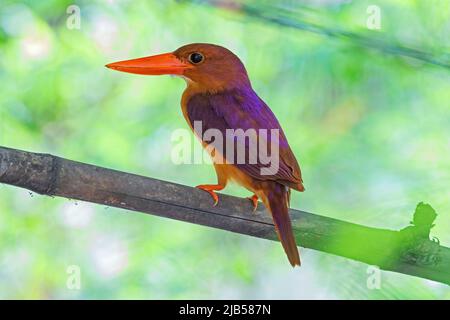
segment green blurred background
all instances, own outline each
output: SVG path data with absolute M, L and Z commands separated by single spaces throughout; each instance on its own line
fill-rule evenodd
M 307 192 L 293 194 L 292 207 L 369 226 L 398 229 L 408 226 L 417 202 L 431 203 L 439 215 L 432 233 L 445 245 L 450 245 L 450 185 L 450 83 L 449 68 L 366 48 L 352 41 L 289 28 L 251 17 L 238 5 L 217 6 L 186 1 L 20 1 L 0 0 L 0 145 L 31 151 L 50 153 L 71 159 L 189 185 L 215 182 L 215 173 L 211 165 L 176 165 L 171 160 L 171 134 L 175 129 L 187 127 L 179 106 L 180 96 L 185 86 L 181 79 L 168 77 L 146 77 L 115 72 L 104 68 L 105 63 L 170 51 L 191 42 L 211 42 L 231 48 L 244 61 L 255 89 L 271 107 L 282 124 L 302 168 Z M 396 273 L 381 272 L 381 289 L 368 289 L 367 265 L 307 249 L 303 249 L 303 267 L 292 269 L 278 243 L 142 214 L 131 214 L 121 210 L 68 200 L 39 196 L 20 189 L 0 184 L 0 298 L 102 298 L 171 299 L 192 298 L 239 299 L 243 298 L 414 299 L 450 299 L 449 286 Z M 417 48 L 439 58 L 450 49 L 450 3 L 446 1 L 366 1 L 310 0 L 306 1 L 246 1 L 247 5 L 263 10 L 269 16 L 286 9 L 293 19 L 383 40 L 387 43 Z M 371 3 L 381 7 L 381 30 L 366 30 L 367 8 Z M 72 4 L 78 5 L 81 13 L 81 29 L 68 29 L 66 9 Z M 80 266 L 81 290 L 67 289 L 67 268 L 72 265 Z M 248 192 L 233 185 L 224 192 L 247 197 Z

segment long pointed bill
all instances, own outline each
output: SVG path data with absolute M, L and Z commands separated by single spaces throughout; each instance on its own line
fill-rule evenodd
M 192 65 L 183 62 L 178 59 L 174 54 L 170 53 L 161 54 L 152 56 L 129 60 L 122 61 L 111 63 L 106 65 L 106 67 L 119 71 L 137 74 L 150 75 L 164 75 L 168 74 L 173 75 L 182 75 L 186 69 L 192 68 Z

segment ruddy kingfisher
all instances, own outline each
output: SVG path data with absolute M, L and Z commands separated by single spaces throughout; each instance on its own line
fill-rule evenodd
M 105 66 L 118 71 L 146 75 L 175 75 L 186 79 L 187 86 L 181 98 L 181 108 L 186 121 L 213 159 L 218 182 L 212 185 L 207 184 L 196 187 L 209 193 L 217 205 L 218 197 L 215 191 L 223 190 L 229 181 L 235 182 L 253 193 L 251 199 L 255 209 L 260 198 L 272 216 L 277 234 L 292 266 L 300 265 L 300 259 L 288 212 L 291 190 L 304 191 L 300 167 L 289 145 L 286 137 L 276 117 L 267 105 L 254 91 L 243 63 L 236 55 L 226 48 L 217 45 L 202 43 L 196 43 L 183 46 L 173 52 L 135 59 L 115 62 Z M 233 137 L 233 150 L 220 150 L 202 135 L 209 129 L 219 130 L 225 137 L 229 137 L 228 129 L 241 130 L 255 129 L 256 139 L 239 139 Z M 259 157 L 250 162 L 248 153 L 242 161 L 236 161 L 237 148 L 241 147 L 250 153 L 250 149 L 257 150 L 256 143 L 272 152 L 277 151 L 278 161 L 277 170 L 268 174 L 261 171 L 268 165 Z M 201 122 L 201 130 L 193 130 L 196 122 Z M 277 137 L 273 134 L 267 135 L 264 130 L 272 132 L 275 128 Z

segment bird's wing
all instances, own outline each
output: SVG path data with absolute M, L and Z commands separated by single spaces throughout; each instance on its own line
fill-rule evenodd
M 234 152 L 227 152 L 226 142 L 223 142 L 223 154 L 229 163 L 230 161 L 241 170 L 255 179 L 264 180 L 273 180 L 303 192 L 302 178 L 300 168 L 281 127 L 275 116 L 269 108 L 257 95 L 252 89 L 235 89 L 213 94 L 196 94 L 189 99 L 186 107 L 187 115 L 192 127 L 195 127 L 194 121 L 201 121 L 201 139 L 207 129 L 218 129 L 226 140 L 233 140 Z M 261 156 L 261 146 L 267 150 L 267 155 L 273 155 L 272 148 L 275 147 L 279 149 L 278 170 L 268 173 L 262 173 L 261 169 L 270 167 L 268 163 Z M 245 132 L 250 128 L 256 135 L 256 140 L 238 138 L 237 135 L 233 136 L 227 135 L 227 129 L 241 129 Z M 238 154 L 240 146 L 245 150 L 245 161 L 239 161 Z M 257 157 L 252 160 L 250 155 L 251 151 L 259 151 Z M 278 140 L 272 129 L 278 129 Z M 207 141 L 203 138 L 204 143 L 209 144 L 216 141 Z M 260 147 L 255 149 L 255 141 Z M 262 131 L 259 129 L 267 129 Z

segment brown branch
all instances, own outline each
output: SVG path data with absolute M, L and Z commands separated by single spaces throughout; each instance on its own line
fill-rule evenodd
M 251 204 L 247 200 L 225 195 L 220 196 L 221 201 L 217 207 L 213 207 L 209 195 L 200 190 L 186 186 L 68 160 L 46 154 L 38 154 L 0 147 L 0 182 L 24 188 L 44 195 L 66 197 L 155 215 L 272 240 L 277 239 L 271 218 L 261 205 L 255 214 L 251 214 Z M 292 222 L 297 241 L 301 246 L 337 255 L 377 266 L 383 269 L 429 279 L 444 283 L 450 284 L 450 248 L 442 246 L 436 241 L 429 240 L 429 231 L 435 216 L 428 219 L 422 217 L 417 210 L 414 218 L 415 224 L 399 231 L 372 228 L 296 210 L 291 210 Z

